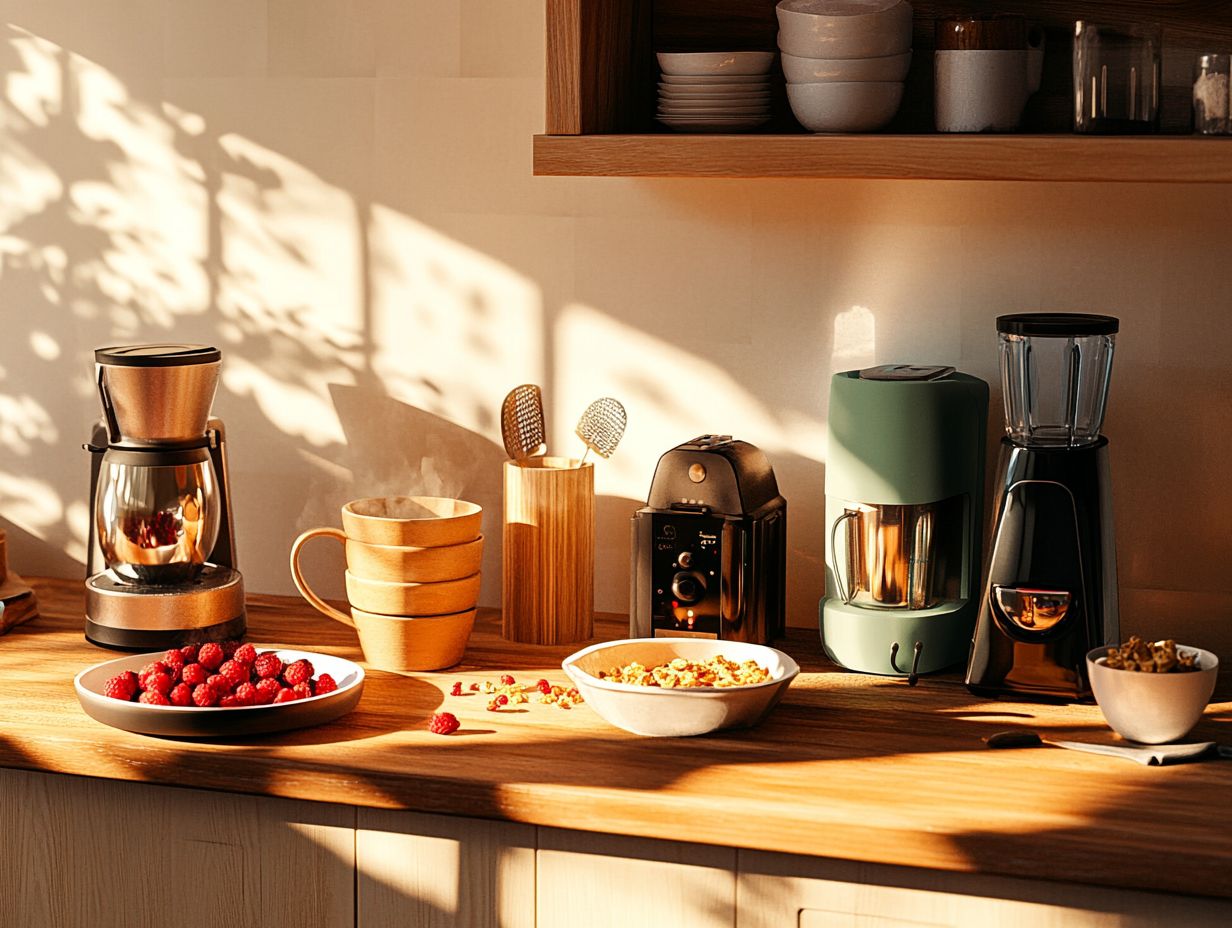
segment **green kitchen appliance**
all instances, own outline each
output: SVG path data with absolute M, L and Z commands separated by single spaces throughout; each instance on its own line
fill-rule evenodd
M 979 605 L 985 448 L 989 394 L 986 382 L 950 367 L 896 364 L 834 374 L 832 378 L 828 420 L 829 442 L 825 476 L 826 514 L 826 595 L 819 607 L 823 646 L 832 660 L 855 671 L 908 677 L 913 684 L 918 674 L 941 670 L 965 662 Z

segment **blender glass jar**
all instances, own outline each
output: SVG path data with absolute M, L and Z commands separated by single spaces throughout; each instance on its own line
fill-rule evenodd
M 1012 442 L 1029 447 L 1077 447 L 1092 444 L 1098 439 L 1104 416 L 1112 366 L 1114 343 L 1120 322 L 1114 317 L 1090 314 L 1032 313 L 1001 316 L 997 321 L 1000 350 L 1000 365 L 1007 433 Z

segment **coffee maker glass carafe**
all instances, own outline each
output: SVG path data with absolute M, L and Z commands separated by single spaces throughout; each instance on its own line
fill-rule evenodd
M 213 464 L 206 449 L 180 452 L 184 459 L 181 463 L 153 465 L 133 460 L 133 454 L 115 449 L 104 452 L 99 475 L 95 511 L 97 535 L 106 566 L 123 580 L 154 584 L 174 584 L 188 581 L 200 574 L 216 543 L 220 525 L 220 500 Z

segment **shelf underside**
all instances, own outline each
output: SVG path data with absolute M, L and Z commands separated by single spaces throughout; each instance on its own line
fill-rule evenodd
M 534 140 L 534 171 L 536 175 L 684 177 L 788 177 L 983 180 L 1232 183 L 1232 139 L 1189 136 L 958 135 L 646 134 L 642 135 L 588 134 L 584 135 L 537 135 Z

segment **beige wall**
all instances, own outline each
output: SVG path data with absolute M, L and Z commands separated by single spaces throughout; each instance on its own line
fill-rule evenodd
M 989 379 L 996 377 L 994 317 L 1005 310 L 1106 310 L 1123 318 L 1109 413 L 1126 626 L 1230 645 L 1232 500 L 1224 481 L 1232 451 L 1232 330 L 1227 282 L 1232 188 L 1132 185 L 573 179 L 531 177 L 530 138 L 543 124 L 543 2 L 530 0 L 0 0 L 0 225 L 0 524 L 9 529 L 15 568 L 31 573 L 79 574 L 88 517 L 86 454 L 79 449 L 97 409 L 91 390 L 91 348 L 110 342 L 179 339 L 217 343 L 226 357 L 216 408 L 230 430 L 241 565 L 252 591 L 290 592 L 286 553 L 298 530 L 337 519 L 337 506 L 356 495 L 415 491 L 467 495 L 488 506 L 485 599 L 499 598 L 499 400 L 514 383 L 544 384 L 556 452 L 576 451 L 571 425 L 590 399 L 609 393 L 625 401 L 631 423 L 619 453 L 598 466 L 598 608 L 626 608 L 628 512 L 645 496 L 657 454 L 703 430 L 734 432 L 769 452 L 791 507 L 789 591 L 792 622 L 811 625 L 820 593 L 827 381 L 831 371 L 886 361 L 946 362 Z M 309 560 L 318 573 L 334 573 L 341 560 L 322 543 Z M 325 593 L 340 594 L 340 578 L 320 581 Z

